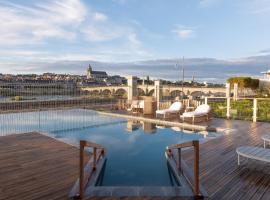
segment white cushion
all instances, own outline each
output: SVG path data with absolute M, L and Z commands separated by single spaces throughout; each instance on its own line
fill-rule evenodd
M 203 116 L 209 114 L 206 112 L 198 112 L 194 111 L 192 112 L 187 112 L 183 113 L 183 115 L 181 116 L 186 117 L 196 117 Z
M 178 113 L 178 110 L 175 110 L 165 109 L 163 110 L 157 110 L 156 113 L 159 114 L 163 115 L 167 113 Z
M 169 111 L 170 110 L 180 111 L 182 107 L 182 103 L 180 102 L 175 102 L 169 107 Z
M 195 114 L 195 111 L 191 112 L 186 112 L 181 115 L 184 117 L 191 117 L 195 116 L 196 112 Z
M 203 105 L 198 106 L 195 110 L 196 113 L 201 114 L 205 114 L 209 113 L 211 109 L 210 106 L 206 104 L 201 104 Z
M 165 114 L 169 112 L 171 110 L 167 109 L 162 109 L 164 110 L 157 110 L 156 113 L 159 114 Z
M 168 109 L 158 110 L 157 109 L 156 114 L 162 114 L 171 113 L 175 113 L 179 112 L 182 108 L 182 103 L 180 102 L 174 102 Z

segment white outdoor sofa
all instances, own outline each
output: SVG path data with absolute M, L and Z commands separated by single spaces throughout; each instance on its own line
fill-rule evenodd
M 210 112 L 211 110 L 210 106 L 206 104 L 203 104 L 199 106 L 194 110 L 196 111 L 188 112 L 183 113 L 180 117 L 183 121 L 188 120 L 192 120 L 192 123 L 196 122 L 195 121 L 195 119 L 200 119 L 204 117 L 207 121 L 209 118 Z
M 236 149 L 236 152 L 238 156 L 238 165 L 240 165 L 240 156 L 250 159 L 256 160 L 258 161 L 262 161 L 270 163 L 270 149 L 267 149 L 259 147 L 245 146 L 241 146 Z
M 157 110 L 156 113 L 156 117 L 158 117 L 158 115 L 162 115 L 163 117 L 164 118 L 165 118 L 170 115 L 173 114 L 179 114 L 184 107 L 182 103 L 180 102 L 175 102 L 167 109 Z

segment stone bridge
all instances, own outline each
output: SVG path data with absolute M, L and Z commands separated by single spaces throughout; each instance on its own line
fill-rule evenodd
M 200 96 L 210 96 L 221 97 L 219 96 L 225 97 L 226 95 L 226 88 L 224 87 L 218 87 L 220 88 L 214 87 L 213 88 L 207 87 L 183 87 L 183 94 L 186 95 L 190 95 L 195 97 Z M 122 95 L 127 93 L 128 91 L 129 86 L 110 86 L 88 87 L 82 87 L 81 89 L 84 91 L 88 91 L 94 94 L 115 95 Z M 174 86 L 164 85 L 163 84 L 162 89 L 163 96 L 170 96 L 174 97 L 183 95 L 182 94 L 182 87 L 180 86 Z M 137 93 L 142 96 L 147 94 L 150 95 L 154 96 L 155 90 L 156 85 L 137 85 Z

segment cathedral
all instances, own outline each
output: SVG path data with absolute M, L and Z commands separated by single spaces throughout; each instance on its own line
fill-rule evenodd
M 106 72 L 104 71 L 93 71 L 91 66 L 90 63 L 87 69 L 87 79 L 90 80 L 90 79 L 98 81 L 103 81 L 104 79 L 108 78 L 108 76 Z

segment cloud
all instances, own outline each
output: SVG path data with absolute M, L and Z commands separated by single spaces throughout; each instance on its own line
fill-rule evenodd
M 94 20 L 103 22 L 107 20 L 107 16 L 105 14 L 98 12 L 97 11 L 94 15 Z
M 195 33 L 194 28 L 190 27 L 186 27 L 181 25 L 177 25 L 175 29 L 172 30 L 173 33 L 176 33 L 179 38 L 183 39 L 187 39 L 195 36 Z
M 136 32 L 137 26 L 130 22 L 124 25 L 117 23 L 104 13 L 95 10 L 89 6 L 86 6 L 81 0 L 45 0 L 43 1 L 36 1 L 28 6 L 17 3 L 9 3 L 0 1 L 0 45 L 8 48 L 2 48 L 0 52 L 0 61 L 6 61 L 9 59 L 17 62 L 26 60 L 39 61 L 45 61 L 47 62 L 59 60 L 89 60 L 89 59 L 110 61 L 114 59 L 120 60 L 123 55 L 122 60 L 149 58 L 149 54 L 144 48 Z M 71 48 L 62 48 L 63 46 L 70 47 L 71 44 Z
M 221 0 L 200 0 L 199 3 L 201 6 L 206 7 L 207 7 L 215 4 L 219 1 Z
M 126 3 L 128 0 L 113 0 L 111 1 L 115 2 L 119 4 L 123 4 L 122 5 Z
M 86 17 L 87 10 L 83 3 L 78 0 L 59 0 L 57 1 L 45 1 L 28 7 L 21 5 L 17 4 L 0 2 L 0 44 L 8 45 L 31 44 L 42 43 L 44 39 L 51 38 L 58 38 L 67 40 L 74 39 L 76 35 L 74 30 Z
M 129 40 L 132 46 L 136 47 L 140 47 L 141 43 L 138 39 L 137 34 L 133 33 L 130 33 L 128 36 L 128 40 Z
M 270 14 L 270 1 L 268 0 L 252 0 L 248 5 L 250 13 L 258 15 L 261 15 Z
M 270 47 L 269 49 L 265 49 L 258 52 L 260 54 L 270 54 Z
M 110 41 L 117 38 L 121 37 L 123 34 L 121 30 L 119 30 L 116 28 L 109 29 L 104 26 L 89 25 L 88 27 L 84 28 L 85 29 L 81 31 L 84 33 L 87 40 L 93 42 L 99 42 Z

